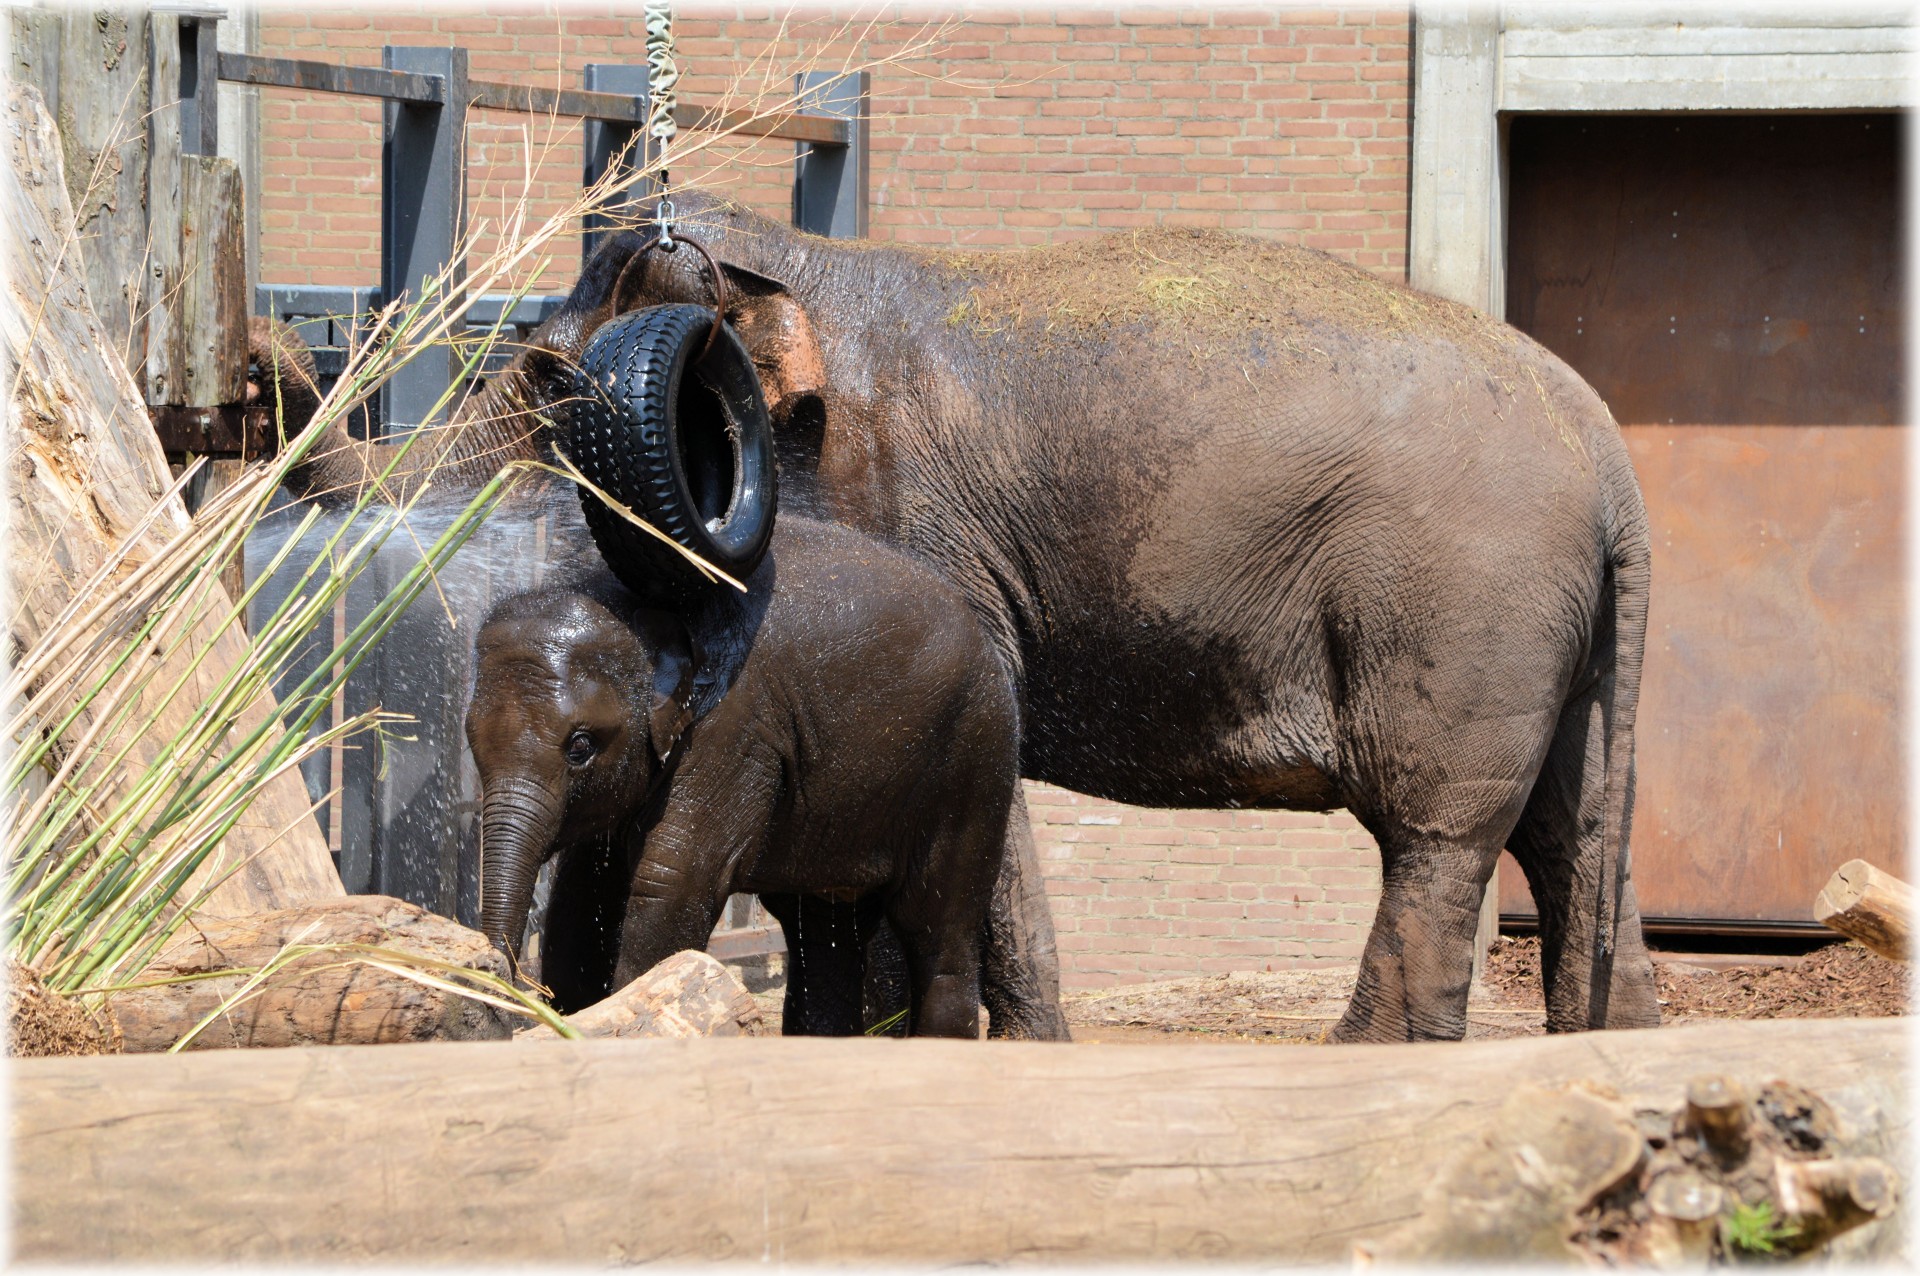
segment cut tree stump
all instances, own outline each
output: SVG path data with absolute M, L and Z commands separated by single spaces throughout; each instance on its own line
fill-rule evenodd
M 948 1264 L 1178 1260 L 1347 1263 L 1356 1239 L 1386 1237 L 1422 1212 L 1424 1190 L 1485 1136 L 1523 1080 L 1541 1088 L 1583 1083 L 1670 1124 L 1696 1074 L 1712 1070 L 1756 1091 L 1781 1076 L 1820 1096 L 1829 1124 L 1821 1156 L 1905 1163 L 1907 1028 L 1897 1019 L 1747 1022 L 1444 1045 L 1079 1047 L 1044 1043 L 785 1038 L 521 1043 L 19 1061 L 12 1068 L 15 1254 L 26 1262 L 538 1262 L 543 1264 L 726 1261 Z M 1850 1232 L 1854 1255 L 1893 1255 L 1898 1217 Z
M 1818 895 L 1813 906 L 1814 919 L 1839 933 L 1856 940 L 1885 957 L 1905 962 L 1911 960 L 1911 934 L 1914 911 L 1913 890 L 1906 882 L 1862 860 L 1854 859 L 1842 864 Z
M 1635 1109 L 1607 1088 L 1586 1082 L 1550 1087 L 1524 1084 L 1515 1089 L 1486 1128 L 1447 1163 L 1422 1194 L 1420 1215 L 1379 1240 L 1357 1242 L 1354 1256 L 1363 1264 L 1469 1264 L 1521 1260 L 1586 1266 L 1667 1268 L 1739 1261 L 1767 1253 L 1808 1255 L 1855 1228 L 1892 1219 L 1897 1197 L 1895 1171 L 1882 1157 L 1846 1155 L 1848 1139 L 1823 1099 L 1804 1088 L 1777 1079 L 1754 1090 L 1725 1075 L 1706 1075 L 1689 1083 L 1684 1102 Z M 1734 1207 L 1768 1211 L 1764 1238 L 1735 1225 Z
M 301 957 L 263 985 L 259 993 L 209 1025 L 186 1049 L 368 1044 L 506 1038 L 524 1019 L 479 1002 L 427 986 L 387 970 L 349 961 L 348 955 L 335 952 Z M 388 948 L 505 977 L 505 960 L 482 934 L 406 902 L 385 896 L 355 896 L 233 920 L 195 918 L 132 983 L 263 966 L 289 944 L 355 943 Z M 113 993 L 106 1010 L 124 1052 L 164 1051 L 248 982 L 243 974 Z
M 6 436 L 9 638 L 16 652 L 30 649 L 73 594 L 161 502 L 160 514 L 137 540 L 127 569 L 150 559 L 163 543 L 187 531 L 188 516 L 178 496 L 165 498 L 169 471 L 140 393 L 119 353 L 119 341 L 101 327 L 89 296 L 63 172 L 60 141 L 37 92 L 17 84 L 7 94 L 9 164 L 0 180 L 0 257 L 5 258 L 7 294 L 0 315 L 6 357 L 15 368 Z M 299 772 L 290 770 L 272 781 L 196 876 L 189 892 L 240 864 L 202 906 L 206 915 L 246 915 L 344 894 Z M 185 693 L 164 710 L 152 739 L 162 742 L 178 730 L 195 699 L 245 657 L 245 638 L 213 612 L 182 647 L 182 662 L 209 652 Z M 157 747 L 137 740 L 121 774 L 130 783 Z M 256 704 L 239 728 L 247 731 L 276 712 L 273 703 Z M 173 678 L 162 672 L 143 706 L 158 706 Z M 99 809 L 111 809 L 117 794 L 111 785 L 94 797 Z M 84 715 L 70 730 L 75 739 L 92 723 Z
M 725 966 L 703 951 L 687 950 L 668 958 L 609 997 L 566 1018 L 568 1023 L 589 1038 L 680 1038 L 766 1035 L 765 1023 L 752 996 Z M 543 1024 L 518 1031 L 515 1039 L 525 1041 L 558 1039 L 558 1034 Z

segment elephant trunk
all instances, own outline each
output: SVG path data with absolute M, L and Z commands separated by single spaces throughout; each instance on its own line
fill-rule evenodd
M 383 500 L 399 503 L 415 494 L 429 479 L 445 488 L 468 491 L 483 486 L 507 463 L 518 460 L 547 460 L 551 441 L 551 404 L 571 393 L 567 371 L 612 309 L 610 301 L 596 296 L 572 299 L 534 332 L 513 359 L 459 403 L 450 418 L 408 444 L 356 440 L 349 435 L 344 418 L 336 418 L 288 476 L 286 484 L 303 498 L 351 501 L 378 479 Z M 259 400 L 281 405 L 285 437 L 291 439 L 310 422 L 320 402 L 312 355 L 293 329 L 274 321 L 256 320 L 249 333 L 254 362 L 263 370 Z
M 481 930 L 494 945 L 511 955 L 516 954 L 531 905 L 535 876 L 553 849 L 560 821 L 559 802 L 541 786 L 523 782 L 488 786 L 482 802 L 482 893 Z
M 273 415 L 278 436 L 289 440 L 301 433 L 313 418 L 321 400 L 318 371 L 310 348 L 291 326 L 278 320 L 256 315 L 248 324 L 248 360 L 257 370 L 257 379 L 250 379 L 246 398 L 250 405 L 264 406 Z

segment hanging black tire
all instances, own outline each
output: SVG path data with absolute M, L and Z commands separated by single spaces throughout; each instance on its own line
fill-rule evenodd
M 700 357 L 715 315 L 707 308 L 685 304 L 650 307 L 621 316 L 601 327 L 583 353 L 568 416 L 567 455 L 591 482 L 677 543 L 740 580 L 759 564 L 770 541 L 777 501 L 774 445 L 764 398 L 750 357 L 732 330 L 724 325 L 704 359 Z M 684 595 L 704 583 L 696 567 L 583 489 L 579 490 L 587 524 L 609 567 L 635 592 L 645 596 Z

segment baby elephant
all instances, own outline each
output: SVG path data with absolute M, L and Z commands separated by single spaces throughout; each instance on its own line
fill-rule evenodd
M 720 588 L 682 614 L 645 608 L 604 572 L 573 589 L 548 589 L 499 603 L 479 633 L 468 735 L 483 787 L 483 931 L 504 949 L 518 944 L 539 867 L 560 851 L 541 972 L 563 1005 L 606 995 L 678 950 L 704 947 L 731 892 L 759 892 L 789 933 L 791 1031 L 808 995 L 858 1008 L 859 947 L 881 916 L 891 924 L 906 958 L 913 1034 L 977 1037 L 982 936 L 1017 777 L 1017 711 L 1007 676 L 970 610 L 953 589 L 909 559 L 844 528 L 784 515 L 746 595 Z M 857 1023 L 821 1027 L 815 1007 L 812 1031 L 857 1031 Z M 816 984 L 837 963 L 841 987 Z M 856 936 L 843 923 L 850 913 L 863 919 Z M 808 936 L 808 917 L 829 922 Z

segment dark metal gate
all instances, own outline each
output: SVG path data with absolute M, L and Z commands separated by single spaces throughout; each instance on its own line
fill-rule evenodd
M 1568 361 L 1602 394 L 1622 426 L 1648 506 L 1653 542 L 1653 591 L 1637 741 L 1638 785 L 1632 844 L 1639 902 L 1652 928 L 1764 930 L 1810 925 L 1810 903 L 1832 870 L 1850 857 L 1897 865 L 1905 838 L 1902 704 L 1905 405 L 1902 206 L 1904 119 L 1896 115 L 1780 115 L 1518 117 L 1510 128 L 1508 319 Z M 1501 874 L 1503 914 L 1533 912 L 1516 864 Z

